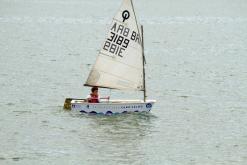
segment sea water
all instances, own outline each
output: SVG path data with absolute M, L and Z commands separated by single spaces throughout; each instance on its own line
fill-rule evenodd
M 142 0 L 135 0 L 134 4 L 137 15 L 140 21 L 144 26 L 146 65 L 147 94 L 149 99 L 156 99 L 157 102 L 150 113 L 140 114 L 129 114 L 109 116 L 93 116 L 62 110 L 65 97 L 85 98 L 91 90 L 83 85 L 101 47 L 111 20 L 121 4 L 121 0 L 70 0 L 22 0 L 16 1 L 0 0 L 0 142 L 0 165 L 18 164 L 25 165 L 54 164 L 75 165 L 82 164 L 93 165 L 97 164 L 114 165 L 118 164 L 153 165 L 184 165 L 204 164 L 246 165 L 247 159 L 247 1 L 243 0 L 210 0 L 206 1 L 198 0 L 178 1 L 158 0 L 154 1 Z M 111 99 L 142 99 L 142 93 L 100 90 L 101 95 L 111 95 Z

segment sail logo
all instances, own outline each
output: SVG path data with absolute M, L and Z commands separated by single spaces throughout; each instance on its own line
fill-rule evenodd
M 123 11 L 122 14 L 123 22 L 125 22 L 125 20 L 129 19 L 130 15 L 129 11 L 127 10 Z
M 152 104 L 151 103 L 147 103 L 149 104 L 146 104 L 146 108 L 152 108 Z

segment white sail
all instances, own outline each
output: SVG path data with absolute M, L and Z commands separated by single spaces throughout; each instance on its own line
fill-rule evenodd
M 143 90 L 143 68 L 142 45 L 142 41 L 139 28 L 133 6 L 132 0 L 124 0 L 119 10 L 113 19 L 112 23 L 108 32 L 107 37 L 100 51 L 96 61 L 91 71 L 85 84 L 87 86 L 96 86 L 100 87 L 116 89 L 125 90 Z

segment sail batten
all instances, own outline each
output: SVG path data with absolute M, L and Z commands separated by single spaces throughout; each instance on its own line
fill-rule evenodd
M 106 38 L 97 58 L 95 63 L 91 71 L 85 84 L 91 86 L 105 87 L 106 88 L 124 90 L 136 90 L 143 91 L 143 75 L 142 36 L 137 22 L 136 17 L 133 6 L 132 0 L 123 0 L 122 5 L 113 19 Z

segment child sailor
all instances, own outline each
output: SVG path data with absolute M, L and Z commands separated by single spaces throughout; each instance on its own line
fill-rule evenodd
M 86 99 L 87 99 L 87 102 L 92 103 L 100 103 L 100 99 L 105 99 L 109 100 L 110 97 L 109 96 L 104 98 L 100 98 L 100 95 L 98 93 L 98 87 L 92 87 L 91 89 L 91 93 L 88 95 Z

